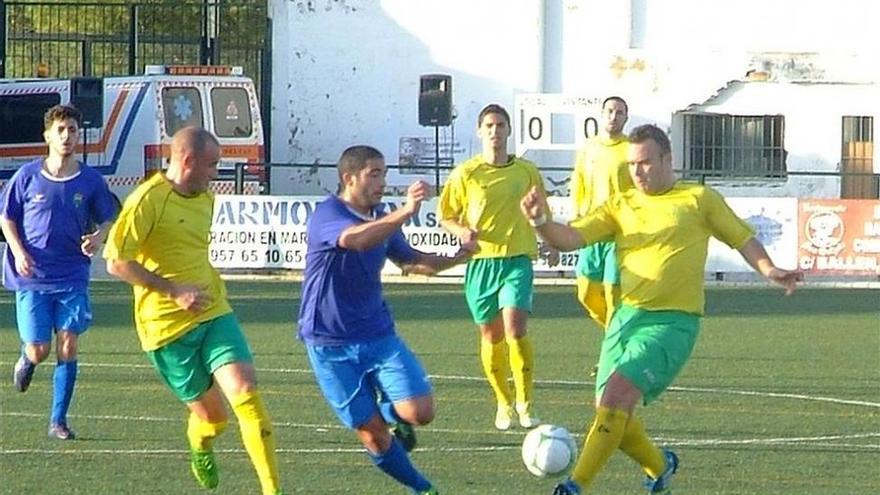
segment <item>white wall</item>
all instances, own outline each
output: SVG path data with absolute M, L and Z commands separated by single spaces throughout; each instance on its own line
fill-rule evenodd
M 342 0 L 306 1 L 276 0 L 272 1 L 275 32 L 273 111 L 273 162 L 334 163 L 347 145 L 370 144 L 382 150 L 389 163 L 397 163 L 399 137 L 412 136 L 434 137 L 434 130 L 418 125 L 419 76 L 436 72 L 452 75 L 453 98 L 456 114 L 455 139 L 461 143 L 460 159 L 472 151 L 478 111 L 492 101 L 512 108 L 514 93 L 541 91 L 542 40 L 543 34 L 543 3 L 538 0 L 512 0 L 503 2 L 483 0 L 412 1 L 408 0 Z M 310 182 L 312 194 L 336 188 L 334 174 L 308 174 L 289 177 L 288 182 Z M 444 129 L 445 138 L 450 140 L 452 129 Z M 273 171 L 273 182 L 282 175 Z
M 738 112 L 747 107 L 762 115 L 778 108 L 786 114 L 786 146 L 794 166 L 833 171 L 839 161 L 839 115 L 876 115 L 876 86 L 844 85 L 832 89 L 800 88 L 790 81 L 873 83 L 880 81 L 880 65 L 872 50 L 880 44 L 880 3 L 869 0 L 802 1 L 790 0 L 740 0 L 736 2 L 696 0 L 271 0 L 274 29 L 273 162 L 333 163 L 346 145 L 369 142 L 384 151 L 389 163 L 396 163 L 399 138 L 407 136 L 432 136 L 434 130 L 417 126 L 418 75 L 443 72 L 453 75 L 453 97 L 458 116 L 454 126 L 458 160 L 476 151 L 475 115 L 485 103 L 498 102 L 511 108 L 517 92 L 559 92 L 590 96 L 620 94 L 631 104 L 630 126 L 652 122 L 671 129 L 673 113 L 706 102 L 730 81 L 743 79 L 749 70 L 767 71 L 776 89 L 739 87 L 726 105 Z M 782 189 L 776 182 L 743 189 L 742 195 L 835 195 L 834 180 L 811 181 L 791 180 Z M 334 176 L 306 171 L 273 179 L 281 192 L 319 193 L 336 187 Z M 452 139 L 450 128 L 440 141 Z M 410 180 L 391 176 L 391 183 Z M 848 106 L 847 113 L 838 107 L 842 101 Z M 706 109 L 720 105 L 714 100 Z

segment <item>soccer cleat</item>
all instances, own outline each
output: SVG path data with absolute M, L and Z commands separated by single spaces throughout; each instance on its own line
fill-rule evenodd
M 580 495 L 581 491 L 580 487 L 571 479 L 568 479 L 563 482 L 556 485 L 553 492 L 553 495 Z
M 436 488 L 432 487 L 426 491 L 420 492 L 418 492 L 418 495 L 439 495 L 439 493 Z
M 540 419 L 532 415 L 530 406 L 527 404 L 516 404 L 516 411 L 519 418 L 519 423 L 521 427 L 529 429 L 533 428 L 537 426 L 541 423 Z
M 417 446 L 417 441 L 415 431 L 412 425 L 404 422 L 400 422 L 391 425 L 391 431 L 394 437 L 396 437 L 406 452 L 411 452 Z
M 660 493 L 669 493 L 671 481 L 679 466 L 679 460 L 677 455 L 670 450 L 664 448 L 663 451 L 664 457 L 666 461 L 666 467 L 664 471 L 659 477 L 655 479 L 648 477 L 645 482 L 645 487 L 648 489 L 649 493 L 655 494 Z
M 205 451 L 191 450 L 191 470 L 199 485 L 206 489 L 211 490 L 217 487 L 219 483 L 219 478 L 217 466 L 215 462 L 213 451 Z
M 48 431 L 48 437 L 60 440 L 74 440 L 76 437 L 75 433 L 64 423 L 58 423 L 56 424 L 50 424 Z
M 19 358 L 14 367 L 13 378 L 13 383 L 16 389 L 20 392 L 25 392 L 28 388 L 33 377 L 36 365 L 32 363 L 22 354 Z
M 592 378 L 594 378 L 598 376 L 598 371 L 599 367 L 597 363 L 590 371 L 589 376 Z
M 505 431 L 509 429 L 512 423 L 512 416 L 513 412 L 511 407 L 507 406 L 499 405 L 496 412 L 495 423 L 494 421 L 495 428 L 501 431 Z

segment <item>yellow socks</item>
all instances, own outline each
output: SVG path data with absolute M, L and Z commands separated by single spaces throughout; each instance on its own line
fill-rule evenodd
M 215 423 L 211 423 L 203 420 L 196 414 L 190 412 L 186 431 L 191 449 L 204 452 L 211 450 L 214 439 L 224 431 L 227 425 L 226 421 Z
M 666 466 L 666 461 L 662 452 L 656 445 L 651 442 L 646 433 L 642 422 L 637 416 L 633 415 L 627 424 L 620 445 L 620 449 L 635 461 L 640 464 L 647 475 L 654 479 L 658 478 L 664 471 Z
M 510 338 L 506 340 L 510 355 L 510 363 L 515 389 L 515 400 L 517 405 L 527 410 L 531 403 L 533 383 L 534 349 L 530 339 L 527 335 L 518 339 Z
M 630 415 L 623 410 L 600 406 L 597 410 L 595 419 L 589 430 L 579 457 L 570 477 L 583 489 L 585 490 L 604 466 L 612 454 L 619 448 Z
M 274 495 L 279 489 L 279 480 L 275 448 L 274 434 L 270 420 L 257 391 L 253 391 L 240 394 L 229 401 L 231 405 L 239 423 L 242 440 L 256 471 L 261 484 L 264 495 Z
M 508 408 L 512 405 L 512 394 L 508 382 L 509 368 L 506 343 L 502 340 L 494 344 L 481 338 L 480 358 L 483 369 L 489 383 L 495 394 L 497 403 L 501 406 Z

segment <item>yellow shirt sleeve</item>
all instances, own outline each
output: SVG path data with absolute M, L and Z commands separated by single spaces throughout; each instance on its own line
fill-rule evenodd
M 615 197 L 607 201 L 601 206 L 588 215 L 577 218 L 568 224 L 580 233 L 584 240 L 586 245 L 601 241 L 607 241 L 612 240 L 619 229 L 615 213 L 617 208 L 616 204 L 620 199 Z
M 749 224 L 737 216 L 718 192 L 706 187 L 702 196 L 701 200 L 707 226 L 712 236 L 734 249 L 739 249 L 750 239 L 754 236 L 755 231 Z
M 463 223 L 463 218 L 465 194 L 465 189 L 462 177 L 462 169 L 460 165 L 452 171 L 442 189 L 438 202 L 438 215 L 441 220 L 450 220 Z
M 570 180 L 570 194 L 572 199 L 574 216 L 578 217 L 586 213 L 584 206 L 585 201 L 587 198 L 586 178 L 584 175 L 585 151 L 581 151 L 577 153 Z

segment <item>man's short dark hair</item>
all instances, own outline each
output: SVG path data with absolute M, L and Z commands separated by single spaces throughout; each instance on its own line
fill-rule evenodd
M 338 175 L 341 183 L 344 173 L 355 174 L 367 166 L 367 160 L 384 159 L 384 157 L 380 151 L 372 146 L 364 145 L 356 145 L 348 148 L 343 152 L 337 164 Z
M 602 103 L 602 109 L 604 109 L 606 104 L 611 101 L 615 101 L 620 102 L 623 106 L 628 115 L 628 104 L 623 98 L 619 96 L 610 96 L 606 98 L 605 98 Z
M 52 107 L 47 110 L 44 115 L 44 130 L 49 130 L 52 126 L 54 122 L 70 119 L 74 119 L 76 122 L 78 127 L 81 127 L 82 121 L 82 114 L 78 109 L 71 105 L 63 105 L 59 104 Z
M 477 127 L 480 127 L 484 118 L 490 114 L 497 114 L 503 116 L 508 126 L 511 127 L 510 117 L 507 111 L 501 105 L 493 103 L 488 105 L 483 108 L 479 114 L 478 118 Z
M 666 154 L 671 153 L 671 147 L 669 139 L 666 133 L 658 127 L 652 124 L 646 124 L 635 127 L 630 133 L 628 137 L 629 143 L 636 144 L 641 144 L 648 140 L 653 140 L 660 148 L 662 153 Z

